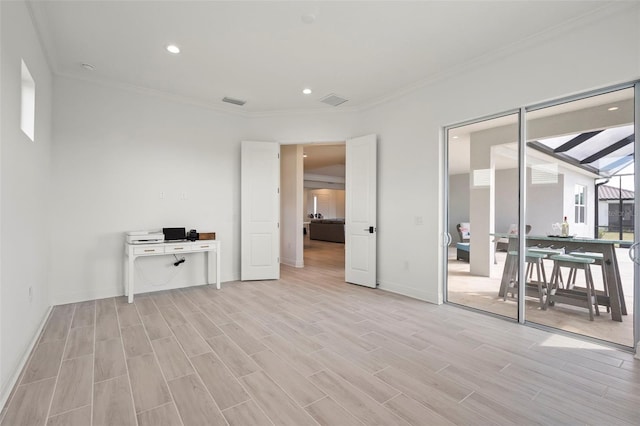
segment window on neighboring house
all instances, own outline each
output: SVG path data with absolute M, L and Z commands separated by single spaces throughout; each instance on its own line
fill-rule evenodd
M 35 139 L 35 83 L 31 74 L 24 61 L 22 59 L 21 68 L 21 129 L 33 142 Z
M 575 216 L 574 223 L 585 223 L 586 201 L 586 187 L 582 185 L 575 185 L 575 192 L 574 190 L 575 198 L 574 204 L 575 210 Z

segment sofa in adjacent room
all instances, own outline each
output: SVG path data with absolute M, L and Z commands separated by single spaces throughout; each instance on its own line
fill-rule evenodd
M 345 220 L 341 218 L 337 218 L 333 219 L 320 219 L 312 220 L 309 224 L 309 231 L 310 239 L 317 240 L 341 243 L 345 243 L 345 233 L 344 229 L 345 225 Z

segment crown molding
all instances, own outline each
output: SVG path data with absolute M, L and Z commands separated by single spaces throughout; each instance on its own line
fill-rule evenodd
M 193 97 L 181 95 L 166 91 L 97 77 L 79 76 L 71 73 L 61 72 L 55 72 L 56 76 L 73 80 L 77 80 L 105 87 L 127 91 L 161 98 L 175 102 L 204 108 L 216 111 L 221 113 L 249 118 L 256 118 L 300 115 L 341 114 L 347 112 L 356 113 L 360 110 L 355 107 L 346 108 L 338 107 L 317 108 L 309 109 L 290 109 L 276 110 L 254 111 L 234 111 L 233 108 L 243 108 L 241 107 L 229 107 L 217 105 L 210 101 Z
M 323 107 L 317 108 L 295 109 L 290 109 L 257 111 L 248 112 L 247 115 L 252 118 L 262 118 L 297 115 L 301 116 L 306 115 L 333 114 L 353 113 L 357 113 L 362 110 L 358 107 L 346 107 L 338 106 L 336 107 Z
M 618 1 L 613 1 L 569 20 L 546 29 L 503 47 L 486 53 L 443 70 L 386 95 L 366 101 L 360 105 L 359 111 L 365 111 L 406 96 L 416 91 L 433 85 L 456 76 L 462 75 L 476 68 L 485 66 L 491 63 L 509 56 L 515 53 L 534 47 L 544 41 L 548 41 L 605 18 L 632 9 L 639 8 L 638 2 Z
M 52 73 L 55 74 L 59 71 L 59 67 L 54 55 L 55 47 L 52 40 L 50 28 L 45 17 L 44 6 L 44 2 L 36 2 L 32 0 L 25 0 L 25 4 L 29 14 L 39 42 L 43 51 L 45 59 Z
M 231 108 L 227 109 L 226 107 L 217 105 L 205 100 L 187 96 L 179 95 L 170 92 L 137 85 L 130 84 L 107 79 L 91 77 L 85 77 L 63 72 L 58 72 L 56 76 L 72 80 L 76 80 L 107 88 L 116 89 L 124 91 L 131 92 L 159 98 L 178 103 L 212 110 L 220 113 L 235 116 L 239 116 L 245 118 L 250 117 L 246 111 L 233 111 Z

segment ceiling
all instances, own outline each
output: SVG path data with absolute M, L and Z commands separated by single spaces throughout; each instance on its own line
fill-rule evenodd
M 340 176 L 344 177 L 344 170 L 346 155 L 346 145 L 344 143 L 335 145 L 321 144 L 312 144 L 303 145 L 303 151 L 306 156 L 304 159 L 304 169 L 305 173 L 322 174 L 332 176 Z
M 539 34 L 568 27 L 581 18 L 615 2 L 585 1 L 310 1 L 271 2 L 263 1 L 88 1 L 30 1 L 30 7 L 41 39 L 54 72 L 62 75 L 157 91 L 188 101 L 247 114 L 272 113 L 278 111 L 332 109 L 358 109 L 397 95 L 437 77 L 469 64 L 481 57 L 513 48 Z M 319 100 L 331 93 L 349 100 L 337 108 L 323 104 Z M 243 107 L 221 103 L 224 96 L 245 100 Z M 181 48 L 181 54 L 171 55 L 164 48 L 172 42 Z M 313 94 L 303 95 L 302 88 L 312 88 Z M 90 71 L 82 67 L 83 62 L 96 68 Z

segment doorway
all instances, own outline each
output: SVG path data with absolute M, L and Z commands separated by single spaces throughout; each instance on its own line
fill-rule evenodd
M 341 268 L 340 273 L 344 279 L 345 229 L 345 192 L 346 146 L 344 142 L 333 143 L 313 143 L 282 146 L 282 219 L 283 263 L 298 267 L 320 267 L 324 264 L 335 271 L 337 264 Z M 295 186 L 296 193 L 287 190 L 287 186 Z M 294 254 L 291 247 L 300 247 L 300 251 Z M 293 161 L 297 161 L 298 168 L 289 166 Z M 290 201 L 294 198 L 299 199 L 297 203 Z M 295 227 L 296 232 L 286 232 Z M 290 261 L 295 255 L 297 262 Z
M 283 159 L 287 158 L 286 164 L 282 164 L 283 170 L 294 165 L 295 174 L 282 173 L 284 180 L 288 180 L 284 193 L 289 194 L 292 187 L 298 188 L 293 196 L 283 196 L 282 205 L 288 204 L 296 206 L 294 219 L 283 224 L 282 236 L 293 226 L 294 239 L 292 244 L 286 241 L 283 246 L 285 250 L 303 241 L 304 230 L 308 231 L 308 240 L 317 240 L 344 245 L 344 278 L 346 282 L 373 288 L 377 287 L 377 135 L 371 134 L 346 140 L 344 143 L 316 144 L 309 146 L 300 145 L 287 147 Z M 327 150 L 331 162 L 315 162 L 311 156 L 322 157 L 317 153 L 320 149 Z M 306 209 L 303 201 L 304 187 L 306 187 Z M 326 209 L 330 217 L 326 217 L 320 209 Z M 303 248 L 295 255 L 303 255 Z M 337 169 L 342 176 L 335 176 Z M 336 159 L 343 164 L 335 164 Z M 295 199 L 295 203 L 291 203 L 291 198 Z

